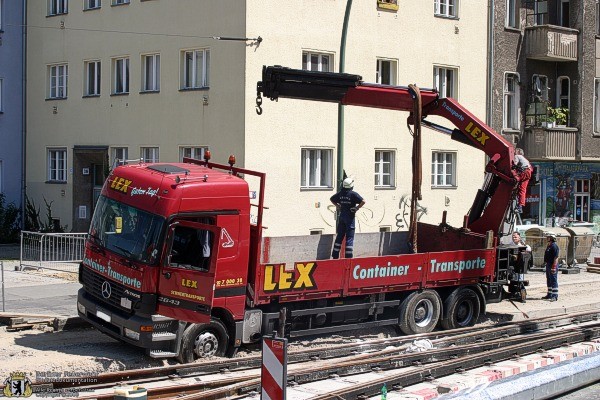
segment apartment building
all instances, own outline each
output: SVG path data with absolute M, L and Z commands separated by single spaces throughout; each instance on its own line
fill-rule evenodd
M 17 207 L 21 207 L 23 178 L 22 170 L 23 166 L 22 158 L 23 108 L 23 78 L 24 74 L 23 67 L 23 20 L 24 0 L 0 0 L 0 144 L 0 193 L 4 194 L 7 203 L 14 203 Z
M 600 229 L 600 65 L 598 61 L 600 55 L 600 25 L 598 0 L 506 0 L 494 3 L 493 74 L 491 113 L 493 117 L 492 126 L 523 149 L 535 167 L 523 218 L 524 222 L 551 226 L 573 220 L 593 223 L 596 231 Z
M 265 100 L 262 116 L 255 112 L 256 82 L 260 80 L 263 64 L 326 71 L 339 71 L 341 34 L 347 2 L 339 0 L 257 1 L 228 0 L 212 1 L 180 0 L 45 0 L 29 4 L 27 123 L 27 192 L 36 202 L 51 201 L 53 216 L 72 231 L 86 231 L 102 184 L 115 159 L 142 159 L 146 162 L 175 162 L 186 156 L 201 158 L 209 148 L 214 162 L 225 163 L 230 153 L 236 155 L 237 165 L 266 172 L 266 236 L 334 233 L 335 227 L 334 209 L 329 200 L 336 189 L 337 105 L 286 99 L 273 103 Z M 354 1 L 350 14 L 346 46 L 345 71 L 361 75 L 366 82 L 439 88 L 441 95 L 454 97 L 483 120 L 485 115 L 486 55 L 487 4 L 483 2 L 458 2 L 454 0 Z M 357 218 L 357 232 L 407 230 L 411 188 L 411 158 L 412 138 L 406 126 L 407 113 L 354 107 L 345 107 L 344 170 L 356 180 L 355 188 L 367 201 Z M 436 132 L 424 129 L 423 146 L 424 173 L 421 221 L 438 223 L 446 209 L 449 223 L 460 226 L 483 179 L 484 154 Z M 258 189 L 252 181 L 250 197 Z

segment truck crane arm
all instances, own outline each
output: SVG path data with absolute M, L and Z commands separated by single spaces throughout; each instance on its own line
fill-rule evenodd
M 509 142 L 452 98 L 439 98 L 438 91 L 431 89 L 420 89 L 422 109 L 422 124 L 437 131 L 451 135 L 452 139 L 470 145 L 482 151 L 490 158 L 485 170 L 492 176 L 479 191 L 469 213 L 467 228 L 480 233 L 492 230 L 497 236 L 512 198 L 512 191 L 517 178 L 513 168 L 514 148 Z M 407 87 L 364 83 L 361 76 L 353 74 L 297 70 L 278 66 L 263 66 L 262 81 L 257 82 L 257 112 L 261 113 L 262 96 L 274 100 L 285 98 L 330 102 L 345 105 L 359 106 L 404 111 L 409 112 L 408 122 L 414 125 L 413 116 L 415 92 Z M 455 129 L 449 129 L 425 120 L 428 115 L 435 115 L 445 118 L 454 125 Z

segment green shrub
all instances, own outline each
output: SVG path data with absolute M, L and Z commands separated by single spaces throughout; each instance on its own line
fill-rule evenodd
M 19 241 L 20 227 L 20 209 L 12 203 L 7 204 L 4 193 L 0 193 L 0 243 L 16 243 Z

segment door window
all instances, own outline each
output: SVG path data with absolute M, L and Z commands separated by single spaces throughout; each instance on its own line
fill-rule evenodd
M 208 271 L 210 267 L 211 253 L 213 234 L 207 230 L 194 228 L 186 226 L 177 226 L 174 231 L 169 263 L 170 268 L 171 267 L 204 271 Z

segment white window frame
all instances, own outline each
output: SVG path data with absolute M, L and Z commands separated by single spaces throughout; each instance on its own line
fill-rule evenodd
M 140 147 L 140 158 L 142 158 L 144 163 L 155 163 L 159 162 L 159 147 L 155 146 L 150 146 L 148 147 Z
M 101 93 L 101 60 L 89 60 L 84 62 L 84 80 L 85 78 L 84 87 L 84 96 L 99 96 Z M 93 76 L 89 75 L 93 72 Z
M 440 151 L 432 151 L 431 178 L 431 188 L 452 188 L 457 187 L 456 171 L 457 159 L 457 152 L 453 151 Z M 450 156 L 450 160 L 448 160 L 448 156 Z
M 593 127 L 593 132 L 594 136 L 600 136 L 600 78 L 595 78 L 594 83 L 595 83 L 594 88 L 594 97 L 593 122 L 594 120 Z
M 112 70 L 113 74 L 112 78 L 112 94 L 128 94 L 130 89 L 129 86 L 130 77 L 129 60 L 129 56 L 124 56 L 122 57 L 116 57 L 112 59 Z M 122 88 L 118 88 L 119 78 L 121 79 Z
M 154 53 L 152 54 L 142 54 L 142 92 L 160 92 L 160 53 Z
M 556 97 L 556 102 L 557 108 L 567 108 L 570 112 L 570 98 L 571 88 L 570 77 L 566 76 L 560 76 L 557 78 Z M 567 93 L 563 93 L 562 88 L 562 84 L 563 80 L 568 82 L 567 87 Z
M 333 188 L 333 149 L 327 148 L 301 148 L 301 189 L 312 189 Z
M 333 71 L 333 55 L 326 53 L 310 51 L 302 51 L 302 70 L 312 71 L 331 72 Z M 325 59 L 327 61 L 325 64 Z M 314 60 L 316 57 L 316 61 Z M 323 66 L 326 65 L 326 67 Z
M 518 29 L 520 28 L 520 0 L 506 0 L 506 17 L 505 26 L 509 28 Z
M 130 4 L 130 0 L 112 0 L 112 4 L 113 6 L 118 5 Z
M 573 203 L 573 207 L 572 212 L 575 219 L 585 222 L 590 222 L 591 218 L 590 210 L 591 194 L 591 179 L 575 179 L 574 184 Z M 581 206 L 582 213 L 579 217 L 576 212 L 578 205 Z M 585 189 L 587 185 L 587 191 Z M 585 214 L 586 218 L 583 218 Z
M 397 84 L 398 64 L 397 60 L 391 59 L 378 58 L 376 68 L 376 81 L 378 84 L 389 85 L 393 86 Z
M 181 84 L 180 88 L 183 90 L 209 88 L 210 64 L 210 49 L 206 48 L 199 48 L 197 49 L 181 50 Z M 188 65 L 188 59 L 189 59 L 192 64 Z M 199 55 L 202 55 L 201 60 L 199 60 Z
M 454 67 L 446 66 L 434 66 L 434 82 L 433 84 L 435 89 L 439 91 L 440 98 L 445 98 L 450 97 L 456 99 L 458 98 L 458 78 L 459 72 L 458 68 Z
M 395 187 L 395 150 L 375 150 L 374 169 L 374 184 L 375 188 L 391 188 Z M 386 161 L 384 155 L 389 154 L 389 160 Z M 385 172 L 386 165 L 388 168 L 388 172 Z M 386 184 L 386 177 L 388 182 Z
M 49 182 L 67 182 L 67 148 L 47 148 L 47 178 Z
M 68 13 L 68 0 L 48 0 L 47 7 L 47 14 L 48 16 L 52 16 L 66 14 Z
M 67 98 L 68 82 L 68 64 L 64 63 L 59 64 L 48 65 L 48 99 L 63 99 Z
M 208 147 L 196 146 L 179 146 L 179 158 L 181 163 L 184 157 L 192 158 L 199 160 L 203 160 L 205 152 L 208 150 Z
M 535 1 L 534 4 L 534 24 L 537 25 L 544 25 L 548 23 L 548 2 L 546 1 Z
M 84 10 L 88 10 L 99 9 L 101 8 L 101 0 L 84 0 Z
M 121 165 L 125 164 L 128 159 L 128 147 L 112 147 L 111 150 L 111 165 Z
M 438 16 L 450 18 L 458 18 L 458 0 L 434 0 L 434 12 L 435 16 Z
M 513 72 L 504 72 L 503 95 L 503 129 L 512 130 L 520 130 L 520 89 L 519 91 L 520 74 Z M 512 81 L 512 91 L 509 85 L 510 81 Z

